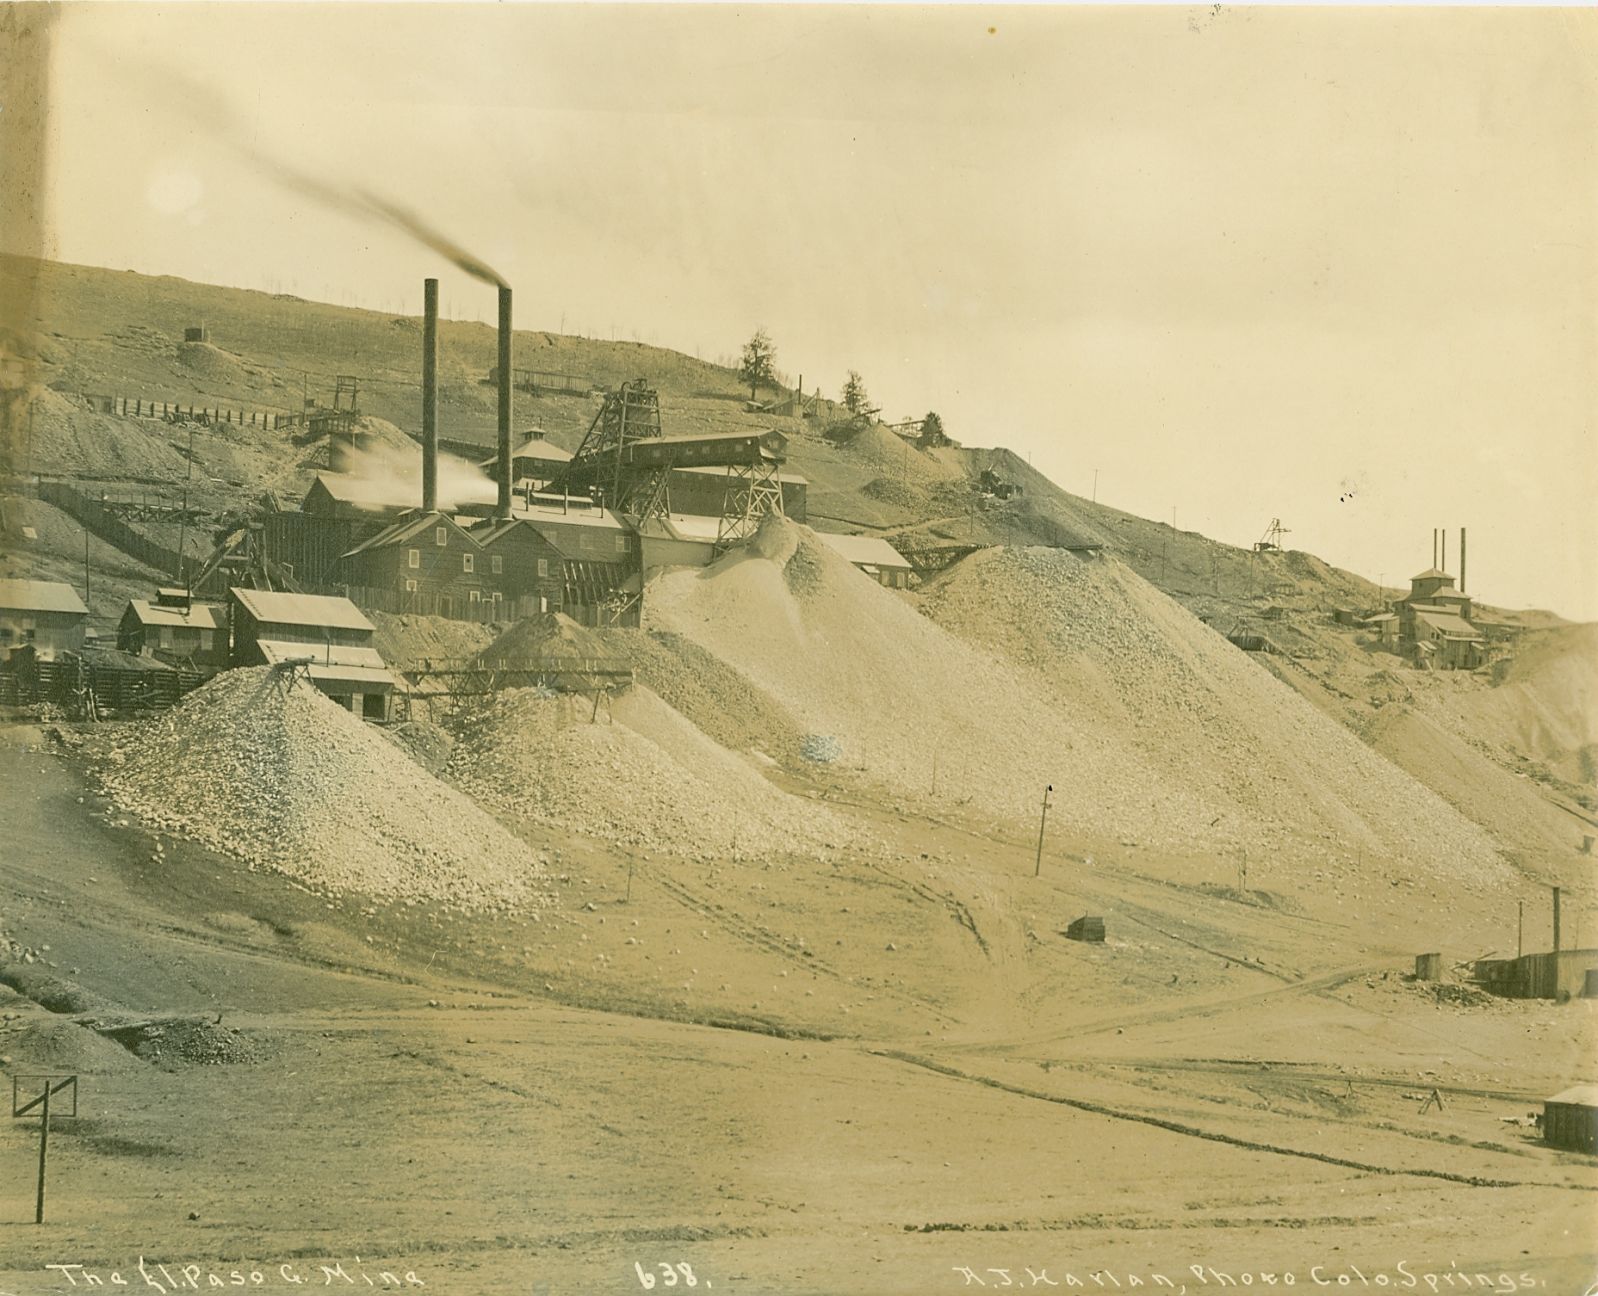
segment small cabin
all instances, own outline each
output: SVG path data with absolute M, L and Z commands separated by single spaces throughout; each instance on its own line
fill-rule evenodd
M 65 583 L 22 579 L 0 579 L 0 654 L 21 647 L 30 647 L 39 661 L 53 661 L 61 654 L 83 649 L 87 633 L 88 609 L 73 587 Z
M 194 600 L 188 590 L 180 588 L 159 588 L 153 600 L 131 599 L 119 620 L 117 647 L 123 653 L 155 659 L 170 664 L 182 664 L 206 674 L 227 668 L 231 656 L 226 608 L 221 604 Z

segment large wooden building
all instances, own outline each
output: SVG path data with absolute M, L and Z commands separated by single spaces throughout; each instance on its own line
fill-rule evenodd
M 1485 661 L 1485 638 L 1469 621 L 1473 604 L 1470 596 L 1454 590 L 1454 576 L 1434 568 L 1413 576 L 1411 592 L 1392 606 L 1398 618 L 1398 639 L 1401 651 L 1418 665 L 1441 670 L 1474 669 Z

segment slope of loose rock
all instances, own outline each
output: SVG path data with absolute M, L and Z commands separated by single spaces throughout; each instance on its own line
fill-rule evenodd
M 832 811 L 805 802 L 771 785 L 748 761 L 720 747 L 644 687 L 636 687 L 595 712 L 589 699 L 528 689 L 510 690 L 463 722 L 450 767 L 452 776 L 477 799 L 512 817 L 664 854 L 741 858 L 823 854 L 854 839 L 855 833 Z
M 931 618 L 964 638 L 984 644 L 1037 672 L 1057 703 L 1090 723 L 1119 747 L 1138 753 L 1144 778 L 1185 787 L 1213 813 L 1259 823 L 1416 861 L 1447 859 L 1449 874 L 1483 880 L 1501 875 L 1491 840 L 1435 795 L 1307 702 L 1170 599 L 1114 559 L 1083 559 L 1055 549 L 984 550 L 932 583 L 920 600 Z
M 287 687 L 283 675 L 263 667 L 228 671 L 198 690 L 166 716 L 119 739 L 103 753 L 102 779 L 106 792 L 123 810 L 156 827 L 176 831 L 247 862 L 285 874 L 316 891 L 354 892 L 381 898 L 443 900 L 469 909 L 534 904 L 543 900 L 541 861 L 478 806 L 431 776 L 362 720 L 304 684 Z

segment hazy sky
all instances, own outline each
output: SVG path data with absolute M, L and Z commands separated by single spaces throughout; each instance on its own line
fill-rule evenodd
M 515 284 L 518 326 L 639 338 L 711 357 L 733 354 L 757 324 L 775 337 L 781 368 L 834 395 L 852 366 L 893 418 L 937 409 L 957 440 L 1012 445 L 1070 490 L 1134 510 L 1246 545 L 1280 515 L 1294 545 L 1392 584 L 1429 565 L 1432 527 L 1471 528 L 1471 591 L 1484 599 L 1598 619 L 1598 72 L 1598 17 L 1592 10 L 624 7 L 195 4 L 66 7 L 55 33 L 53 253 L 63 259 L 417 311 L 421 277 L 438 274 L 457 315 L 492 317 L 492 294 L 393 230 L 333 212 L 267 178 L 245 155 L 279 155 L 303 170 L 408 203 Z

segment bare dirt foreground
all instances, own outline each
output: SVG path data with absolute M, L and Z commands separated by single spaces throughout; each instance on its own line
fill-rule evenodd
M 0 1125 L 0 1294 L 106 1289 L 422 1289 L 444 1292 L 922 1293 L 1016 1287 L 1073 1290 L 1586 1291 L 1597 1274 L 1598 1163 L 1550 1150 L 1518 1119 L 1590 1069 L 1593 1006 L 1489 1002 L 1405 980 L 1413 953 L 1441 945 L 1468 957 L 1445 905 L 1431 927 L 1374 905 L 1356 918 L 1283 878 L 1232 891 L 1225 869 L 1097 842 L 1054 840 L 1036 880 L 1031 848 L 873 806 L 851 811 L 884 845 L 826 861 L 662 864 L 627 854 L 545 838 L 558 903 L 537 915 L 465 916 L 438 905 L 328 902 L 283 880 L 118 821 L 40 729 L 13 725 L 0 746 L 0 803 L 10 987 L 0 987 L 0 1060 L 8 1073 L 77 1072 L 81 1114 L 52 1128 L 47 1223 L 33 1225 L 37 1122 Z M 1100 947 L 1061 940 L 1057 931 L 1080 912 L 1104 913 L 1111 939 Z

